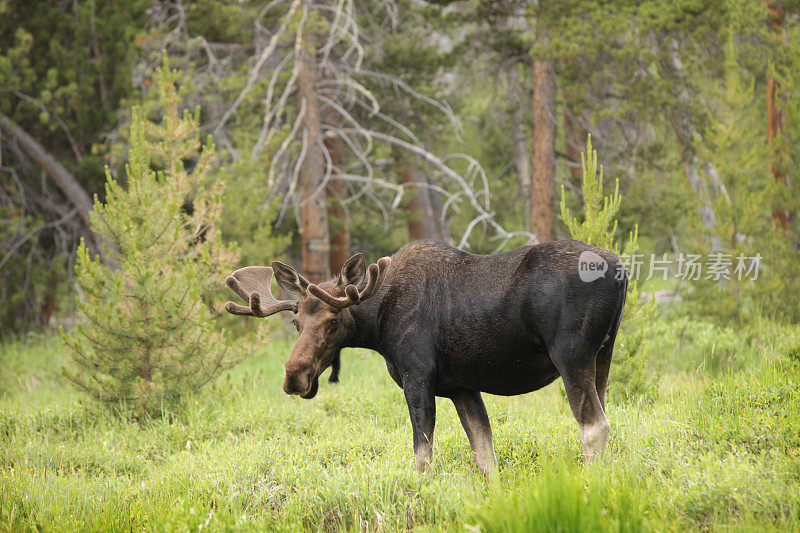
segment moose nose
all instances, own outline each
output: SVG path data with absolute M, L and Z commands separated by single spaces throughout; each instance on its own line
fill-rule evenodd
M 312 371 L 300 365 L 296 365 L 287 363 L 286 370 L 285 380 L 283 385 L 283 389 L 285 393 L 290 395 L 295 394 L 302 394 L 307 391 L 311 383 L 312 375 Z

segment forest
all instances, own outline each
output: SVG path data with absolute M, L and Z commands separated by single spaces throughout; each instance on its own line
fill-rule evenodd
M 0 531 L 217 530 L 343 530 L 572 531 L 797 530 L 800 526 L 800 136 L 800 2 L 793 0 L 110 0 L 0 1 Z M 587 463 L 562 379 L 524 396 L 483 395 L 493 430 L 498 476 L 484 476 L 475 465 L 457 410 L 447 398 L 437 398 L 433 460 L 425 472 L 417 473 L 407 403 L 378 353 L 346 347 L 332 370 L 339 383 L 320 382 L 318 398 L 301 402 L 282 391 L 286 361 L 298 336 L 289 312 L 270 318 L 232 317 L 226 277 L 241 267 L 285 262 L 314 284 L 337 278 L 350 257 L 363 252 L 368 265 L 418 239 L 440 241 L 473 254 L 490 254 L 573 238 L 617 254 L 630 276 L 612 360 L 605 409 L 612 432 L 603 458 Z M 294 297 L 279 279 L 270 290 L 282 301 Z

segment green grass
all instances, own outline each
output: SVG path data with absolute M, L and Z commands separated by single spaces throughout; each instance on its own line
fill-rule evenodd
M 192 400 L 183 414 L 143 424 L 126 421 L 89 403 L 58 375 L 66 356 L 58 340 L 46 337 L 0 347 L 0 531 L 33 529 L 58 530 L 384 530 L 415 529 L 503 531 L 786 530 L 800 529 L 800 367 L 797 362 L 800 332 L 761 323 L 749 331 L 734 331 L 676 317 L 660 317 L 652 329 L 652 368 L 662 376 L 658 400 L 651 405 L 619 404 L 611 396 L 608 408 L 613 434 L 604 463 L 584 466 L 578 461 L 580 437 L 559 383 L 532 394 L 512 398 L 486 397 L 501 473 L 498 487 L 486 484 L 471 461 L 467 441 L 450 401 L 439 399 L 433 468 L 422 476 L 414 471 L 410 427 L 402 391 L 392 382 L 379 355 L 359 350 L 345 351 L 342 384 L 322 384 L 318 397 L 310 402 L 282 394 L 283 364 L 291 341 L 274 341 Z

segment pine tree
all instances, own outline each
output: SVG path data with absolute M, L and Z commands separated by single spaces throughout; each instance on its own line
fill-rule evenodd
M 797 170 L 800 166 L 800 53 L 800 28 L 793 26 L 788 29 L 786 41 L 781 44 L 786 57 L 771 68 L 778 87 L 778 95 L 784 115 L 782 127 L 769 149 L 769 157 L 774 157 L 774 168 L 777 172 L 769 182 L 768 191 L 773 212 L 784 212 L 785 223 L 773 217 L 764 237 L 762 247 L 764 251 L 764 276 L 753 284 L 762 311 L 785 322 L 800 323 L 800 226 L 796 217 L 800 209 L 800 189 Z
M 714 87 L 708 129 L 695 139 L 696 150 L 702 159 L 710 163 L 715 173 L 706 172 L 708 181 L 714 185 L 711 200 L 716 217 L 715 224 L 711 229 L 723 246 L 721 257 L 731 262 L 731 272 L 717 280 L 705 278 L 693 284 L 692 302 L 700 312 L 727 321 L 744 319 L 748 303 L 761 282 L 742 279 L 732 271 L 741 258 L 751 258 L 764 253 L 772 203 L 770 198 L 772 179 L 769 173 L 769 158 L 764 140 L 765 136 L 761 103 L 754 99 L 754 78 L 745 76 L 739 63 L 735 30 L 730 30 L 726 47 L 725 76 L 723 84 Z
M 588 138 L 586 153 L 581 153 L 582 171 L 582 188 L 584 204 L 584 216 L 582 221 L 575 217 L 567 206 L 564 185 L 561 189 L 560 218 L 567 227 L 572 238 L 606 249 L 625 258 L 633 258 L 638 248 L 638 225 L 629 235 L 624 247 L 620 246 L 617 234 L 618 221 L 617 217 L 621 204 L 619 189 L 619 179 L 615 181 L 614 193 L 604 197 L 603 180 L 603 167 L 598 165 L 597 152 L 592 149 L 591 134 Z M 656 379 L 646 367 L 647 355 L 646 328 L 655 311 L 654 299 L 647 303 L 640 303 L 639 298 L 638 280 L 630 279 L 621 328 L 615 343 L 614 356 L 614 368 L 609 387 L 610 393 L 626 399 L 636 399 L 653 400 L 656 393 Z
M 199 109 L 193 114 L 179 111 L 181 102 L 175 81 L 177 73 L 171 72 L 165 58 L 164 67 L 157 70 L 154 81 L 160 95 L 160 124 L 147 119 L 140 108 L 133 108 L 125 182 L 113 178 L 107 169 L 105 204 L 95 198 L 92 228 L 116 248 L 108 251 L 119 269 L 110 269 L 90 254 L 82 242 L 75 271 L 84 298 L 78 303 L 81 322 L 70 334 L 61 333 L 65 343 L 71 350 L 74 364 L 64 370 L 66 377 L 82 390 L 109 405 L 126 404 L 136 416 L 157 415 L 220 374 L 226 365 L 230 345 L 224 333 L 215 326 L 209 300 L 211 288 L 219 284 L 221 273 L 237 260 L 233 250 L 220 242 L 218 226 L 224 182 L 212 176 L 215 155 L 210 138 L 202 147 L 198 137 Z

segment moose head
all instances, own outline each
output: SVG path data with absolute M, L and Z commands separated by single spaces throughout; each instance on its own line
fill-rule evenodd
M 310 282 L 291 267 L 278 261 L 273 261 L 271 267 L 251 266 L 237 270 L 225 279 L 227 286 L 250 305 L 245 306 L 228 301 L 225 307 L 229 313 L 263 318 L 282 311 L 292 311 L 294 315 L 293 323 L 300 335 L 286 363 L 286 373 L 283 388 L 287 394 L 296 394 L 306 399 L 312 399 L 317 393 L 319 377 L 323 371 L 336 362 L 351 324 L 345 309 L 357 305 L 375 295 L 384 282 L 391 258 L 385 257 L 366 268 L 364 254 L 356 254 L 344 264 L 338 277 L 318 285 Z M 273 273 L 279 286 L 289 293 L 300 296 L 300 300 L 276 300 L 271 293 L 270 286 Z

